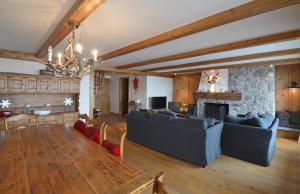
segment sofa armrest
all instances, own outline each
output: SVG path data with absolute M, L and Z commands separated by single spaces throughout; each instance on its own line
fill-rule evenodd
M 222 153 L 231 156 L 244 160 L 253 162 L 254 163 L 266 166 L 269 164 L 270 158 L 269 151 L 270 153 L 271 140 L 274 135 L 273 130 L 250 126 L 231 123 L 224 123 L 224 126 L 222 134 L 221 143 Z
M 207 163 L 208 164 L 209 164 L 221 155 L 221 136 L 224 123 L 222 122 L 220 122 L 206 129 L 205 148 Z

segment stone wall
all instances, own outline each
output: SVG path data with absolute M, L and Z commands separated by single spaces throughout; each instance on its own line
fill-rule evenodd
M 233 68 L 229 68 L 229 74 L 228 87 L 229 91 L 236 91 L 242 93 L 242 101 L 211 100 L 207 99 L 198 99 L 197 103 L 198 111 L 198 116 L 204 116 L 204 102 L 217 103 L 222 103 L 229 104 L 229 115 L 235 115 L 239 113 L 246 113 L 251 111 L 261 113 L 269 112 L 270 113 L 275 114 L 275 68 L 270 66 L 256 66 L 254 67 L 247 67 Z

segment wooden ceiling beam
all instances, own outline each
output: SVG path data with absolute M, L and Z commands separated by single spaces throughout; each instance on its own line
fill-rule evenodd
M 95 70 L 103 71 L 108 72 L 122 73 L 126 74 L 137 75 L 152 76 L 163 77 L 172 78 L 175 76 L 171 75 L 168 75 L 156 72 L 145 72 L 137 70 L 123 69 L 118 69 L 110 66 L 104 65 L 101 64 L 99 67 L 95 68 Z
M 70 26 L 69 28 L 68 21 L 70 20 L 74 20 L 80 23 L 84 21 L 92 12 L 102 4 L 106 0 L 76 0 L 75 4 L 72 7 L 58 24 L 54 30 L 38 50 L 36 54 L 37 57 L 42 57 L 46 54 L 47 50 L 50 45 L 54 47 L 68 35 L 71 31 Z
M 268 12 L 285 7 L 293 5 L 300 3 L 300 0 L 255 0 L 248 3 L 246 3 L 228 10 L 215 14 L 191 23 L 172 30 L 166 32 L 152 37 L 147 39 L 124 47 L 105 54 L 100 57 L 103 60 L 105 60 L 116 57 L 149 47 L 173 40 L 196 33 L 197 33 L 220 26 L 240 20 L 257 15 Z
M 258 46 L 268 44 L 296 39 L 300 37 L 300 29 L 296 30 L 274 34 L 245 40 L 229 43 L 215 46 L 206 48 L 199 49 L 183 53 L 176 54 L 159 58 L 129 64 L 117 66 L 121 69 L 143 66 L 150 64 L 159 63 L 163 62 L 176 60 L 193 57 L 199 56 L 216 53 L 228 51 L 256 46 Z
M 289 59 L 271 60 L 257 62 L 243 63 L 231 65 L 229 63 L 228 65 L 216 66 L 209 67 L 199 68 L 184 70 L 180 70 L 168 72 L 164 72 L 160 74 L 170 75 L 179 74 L 192 73 L 199 72 L 207 70 L 216 69 L 232 68 L 241 67 L 253 66 L 264 65 L 282 65 L 298 63 L 300 62 L 300 58 L 293 58 Z
M 44 58 L 39 58 L 34 55 L 36 54 L 30 53 L 29 53 L 17 51 L 8 50 L 4 49 L 0 49 L 0 58 L 6 58 L 19 60 L 32 61 L 46 61 L 46 59 Z
M 240 61 L 245 60 L 256 59 L 270 57 L 287 55 L 298 54 L 300 53 L 300 48 L 294 48 L 296 49 L 291 49 L 275 51 L 260 53 L 246 55 L 230 57 L 226 58 L 215 59 L 211 60 L 201 61 L 189 63 L 174 65 L 160 67 L 147 69 L 141 71 L 155 71 L 173 69 L 184 68 L 197 66 L 213 64 L 219 63 L 232 62 Z

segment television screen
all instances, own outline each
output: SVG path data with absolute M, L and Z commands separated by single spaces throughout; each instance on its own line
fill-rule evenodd
M 167 108 L 167 97 L 152 97 L 151 100 L 151 105 L 152 109 L 162 109 Z

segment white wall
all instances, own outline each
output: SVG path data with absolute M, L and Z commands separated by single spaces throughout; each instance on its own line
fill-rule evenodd
M 39 70 L 47 68 L 46 67 L 46 66 L 40 63 L 36 62 L 19 60 L 0 58 L 0 72 L 22 73 L 29 74 L 33 74 L 37 75 L 39 74 Z M 88 77 L 83 78 L 80 83 L 80 94 L 79 101 L 80 107 L 79 105 L 79 110 L 81 114 L 83 113 L 90 114 L 88 113 L 92 110 L 87 110 L 89 109 L 91 100 L 90 99 L 90 92 L 91 94 L 90 88 L 90 84 L 91 84 L 90 80 L 90 76 L 86 76 Z
M 215 84 L 208 83 L 207 78 L 207 77 L 204 72 L 202 72 L 201 79 L 199 84 L 198 91 L 207 91 L 212 89 L 212 87 L 214 87 L 216 92 L 219 92 L 224 91 L 222 92 L 228 91 L 228 87 L 229 73 L 228 69 L 219 69 L 219 78 Z M 208 73 L 209 75 L 209 71 L 205 71 Z
M 90 104 L 90 92 L 91 94 L 90 87 L 90 76 L 86 76 L 82 78 L 80 82 L 80 87 L 79 104 L 79 110 L 80 114 L 85 114 L 90 115 L 90 108 L 89 110 Z
M 167 98 L 167 102 L 172 101 L 173 99 L 173 80 L 172 78 L 168 78 L 151 76 L 147 76 L 147 107 L 148 109 L 151 108 L 149 103 L 149 99 L 152 97 L 166 96 Z
M 141 104 L 142 109 L 147 107 L 147 77 L 145 76 L 136 76 L 139 81 L 139 86 L 136 92 L 133 87 L 133 79 L 136 77 L 133 75 L 116 73 L 112 73 L 111 78 L 111 84 L 110 103 L 110 112 L 119 114 L 119 95 L 120 97 L 119 90 L 120 90 L 119 85 L 119 81 L 121 77 L 128 77 L 129 79 L 129 101 L 138 99 L 141 100 L 142 106 Z
M 39 74 L 39 70 L 41 69 L 45 69 L 46 66 L 40 63 L 36 62 L 19 60 L 9 59 L 4 58 L 0 58 L 0 72 L 9 72 L 16 73 L 35 74 Z

